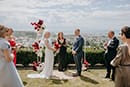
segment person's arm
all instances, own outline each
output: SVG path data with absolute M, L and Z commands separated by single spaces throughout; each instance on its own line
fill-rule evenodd
M 10 54 L 9 50 L 8 49 L 4 49 L 3 51 L 5 58 L 7 62 L 11 62 L 13 59 L 13 54 Z
M 53 51 L 56 51 L 56 49 L 55 49 L 49 46 L 51 45 L 47 44 L 49 43 L 48 40 L 45 40 L 45 44 L 47 47 L 49 49 Z
M 118 66 L 120 63 L 122 56 L 122 52 L 121 47 L 119 47 L 117 53 L 116 57 L 112 60 L 110 64 L 113 66 Z

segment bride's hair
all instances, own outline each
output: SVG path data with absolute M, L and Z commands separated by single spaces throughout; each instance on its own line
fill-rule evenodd
M 44 38 L 48 38 L 50 36 L 50 32 L 48 31 L 44 31 Z M 49 35 L 49 36 L 48 37 L 48 35 Z

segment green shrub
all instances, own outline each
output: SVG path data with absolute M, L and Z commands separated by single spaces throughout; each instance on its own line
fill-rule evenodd
M 88 48 L 84 50 L 86 55 L 85 56 L 85 57 L 89 63 L 93 66 L 98 63 L 104 64 L 104 50 L 102 49 Z M 18 51 L 17 52 L 17 64 L 23 64 L 24 66 L 28 66 L 29 63 L 33 63 L 32 62 L 37 60 L 37 55 L 32 50 L 22 49 Z M 74 63 L 73 56 L 71 52 L 71 49 L 69 49 L 68 48 L 67 53 L 68 64 L 73 64 Z M 56 54 L 54 63 L 56 64 L 58 61 L 58 54 L 57 56 Z M 43 54 L 42 61 L 44 61 L 44 51 Z
M 24 49 L 17 51 L 17 64 L 23 64 L 24 66 L 28 66 L 29 63 L 34 63 L 32 62 L 37 60 L 37 56 L 36 53 L 30 50 L 22 50 Z M 44 59 L 43 57 L 42 59 Z M 44 55 L 44 54 L 43 53 L 43 55 Z
M 88 48 L 85 50 L 85 54 L 87 55 L 85 55 L 87 60 L 88 60 L 89 63 L 93 66 L 98 63 L 104 64 L 105 63 L 104 60 L 104 49 L 98 49 L 92 48 Z

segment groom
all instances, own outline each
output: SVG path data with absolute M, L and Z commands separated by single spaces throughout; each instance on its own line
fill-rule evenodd
M 73 74 L 74 77 L 79 76 L 81 76 L 82 65 L 82 61 L 81 60 L 83 57 L 83 50 L 84 40 L 82 36 L 80 34 L 80 29 L 76 29 L 75 32 L 76 39 L 73 45 L 72 52 L 74 59 L 76 65 L 77 73 Z

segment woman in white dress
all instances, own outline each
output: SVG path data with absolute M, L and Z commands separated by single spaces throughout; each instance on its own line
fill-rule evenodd
M 0 87 L 24 87 L 24 86 L 21 79 L 20 78 L 20 77 L 16 69 L 16 68 L 13 63 L 13 54 L 11 52 L 11 48 L 8 41 L 5 39 L 5 35 L 6 36 L 8 35 L 7 30 L 8 32 L 8 28 L 2 25 L 0 25 Z
M 54 60 L 54 56 L 53 52 L 57 50 L 55 48 L 54 50 L 51 40 L 49 39 L 50 35 L 50 32 L 46 31 L 44 35 L 44 39 L 45 53 L 45 59 L 44 68 L 42 72 L 40 74 L 42 78 L 47 78 L 47 79 L 51 77 L 53 73 L 53 68 Z
M 53 52 L 57 50 L 55 48 L 54 50 L 51 40 L 49 39 L 50 37 L 50 32 L 48 31 L 44 31 L 43 37 L 43 41 L 45 48 L 45 56 L 44 67 L 41 73 L 39 74 L 31 74 L 27 75 L 27 77 L 32 78 L 44 78 L 49 79 L 53 74 L 53 68 L 54 60 L 54 56 Z

